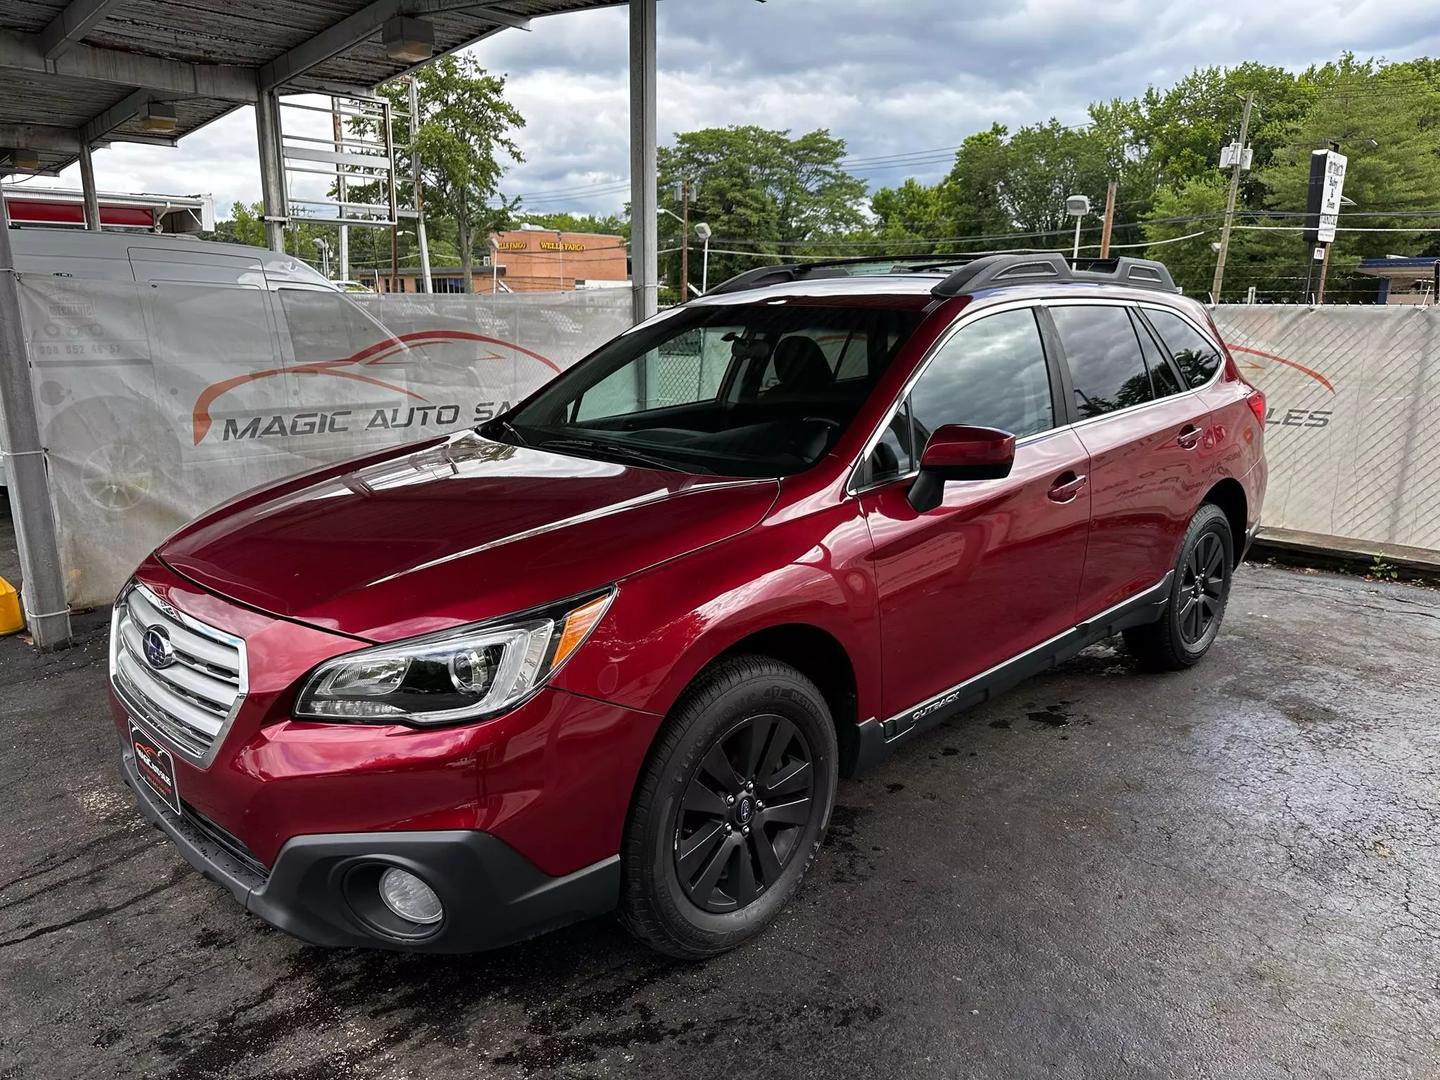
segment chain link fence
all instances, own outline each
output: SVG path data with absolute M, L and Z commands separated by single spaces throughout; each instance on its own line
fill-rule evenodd
M 1212 314 L 1244 375 L 1266 393 L 1268 409 L 1266 439 L 1269 485 L 1264 512 L 1265 525 L 1342 538 L 1440 550 L 1440 326 L 1440 317 L 1430 308 L 1387 306 L 1308 307 L 1272 305 L 1221 305 Z

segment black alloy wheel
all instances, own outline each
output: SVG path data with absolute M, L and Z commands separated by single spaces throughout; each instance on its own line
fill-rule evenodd
M 639 939 L 667 955 L 689 959 L 710 957 L 751 940 L 777 917 L 798 888 L 821 845 L 835 799 L 839 775 L 839 748 L 836 726 L 825 697 L 810 677 L 772 655 L 743 654 L 723 657 L 705 668 L 679 697 L 656 736 L 638 780 L 621 847 L 620 921 Z
M 1193 646 L 1203 641 L 1222 610 L 1227 577 L 1225 567 L 1226 555 L 1221 538 L 1216 532 L 1205 532 L 1197 539 L 1181 569 L 1178 620 L 1179 633 L 1186 644 Z
M 1153 622 L 1123 630 L 1126 648 L 1149 670 L 1174 671 L 1193 666 L 1204 657 L 1216 640 L 1225 611 L 1235 565 L 1233 532 L 1226 514 L 1215 504 L 1203 504 L 1193 517 L 1183 537 L 1164 609 Z
M 795 852 L 815 810 L 813 753 L 808 740 L 792 721 L 771 712 L 745 718 L 715 740 L 695 769 L 677 809 L 674 833 L 674 865 L 683 893 L 700 909 L 713 913 L 736 912 L 776 885 Z

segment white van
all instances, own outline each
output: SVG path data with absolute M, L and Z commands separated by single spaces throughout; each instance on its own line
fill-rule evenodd
M 245 245 L 211 242 L 188 235 L 89 231 L 59 228 L 23 228 L 10 231 L 18 274 L 33 285 L 27 296 L 27 327 L 35 373 L 43 442 L 49 447 L 63 443 L 73 447 L 92 433 L 96 454 L 128 452 L 112 436 L 118 427 L 155 436 L 157 424 L 140 422 L 142 414 L 176 403 L 210 382 L 221 365 L 238 362 L 255 370 L 282 368 L 333 355 L 338 347 L 359 348 L 389 334 L 374 318 L 347 299 L 345 292 L 295 256 Z M 172 315 L 177 290 L 193 297 L 194 319 L 157 318 L 137 285 L 166 290 Z M 84 300 L 64 302 L 66 280 L 88 284 L 70 290 Z M 96 476 L 110 472 L 106 461 L 91 462 Z M 169 359 L 161 378 L 155 378 L 161 357 Z
M 120 281 L 193 280 L 226 281 L 238 284 L 256 272 L 269 281 L 302 284 L 334 290 L 336 286 L 295 256 L 246 245 L 205 241 L 191 235 L 136 232 L 95 232 L 81 229 L 27 227 L 10 230 L 17 271 L 23 273 L 52 274 L 82 278 Z

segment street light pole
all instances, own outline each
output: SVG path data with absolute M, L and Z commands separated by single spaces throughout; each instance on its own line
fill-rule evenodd
M 1084 195 L 1072 195 L 1066 198 L 1065 208 L 1068 215 L 1074 216 L 1076 220 L 1074 238 L 1072 250 L 1072 262 L 1078 261 L 1078 255 L 1081 229 L 1083 218 L 1090 210 L 1090 202 L 1088 197 Z
M 712 228 L 705 222 L 699 222 L 695 229 L 695 233 L 703 242 L 702 285 L 701 290 L 702 294 L 708 292 L 708 258 L 710 241 L 712 236 Z
M 1233 164 L 1225 214 L 1216 266 L 1212 283 L 1211 296 L 1212 303 L 1220 304 L 1224 272 L 1241 174 L 1243 170 L 1244 156 L 1251 113 L 1255 96 L 1253 92 L 1246 94 L 1242 115 L 1237 155 Z
M 682 304 L 688 301 L 689 296 L 688 281 L 689 257 L 689 230 L 688 221 L 690 188 L 688 179 L 682 179 L 680 183 L 681 203 L 681 222 L 682 228 L 681 239 L 680 282 L 680 300 Z

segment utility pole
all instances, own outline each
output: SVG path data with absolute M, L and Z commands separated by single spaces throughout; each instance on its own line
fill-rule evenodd
M 1249 123 L 1255 95 L 1252 91 L 1245 96 L 1236 158 L 1233 163 L 1226 210 L 1211 292 L 1212 303 L 1220 304 L 1224 271 L 1241 174 L 1243 170 Z
M 688 179 L 681 179 L 680 188 L 682 209 L 681 216 L 682 225 L 680 275 L 680 303 L 686 303 L 689 299 L 688 276 L 689 250 L 688 240 L 689 236 L 688 215 L 690 188 Z
M 1102 260 L 1108 258 L 1113 226 L 1115 205 L 1118 186 L 1117 182 L 1112 180 L 1108 183 L 1099 256 Z

